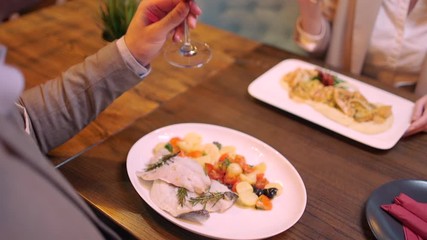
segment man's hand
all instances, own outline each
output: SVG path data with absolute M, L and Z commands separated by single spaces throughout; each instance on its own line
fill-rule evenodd
M 144 66 L 148 65 L 159 52 L 169 35 L 172 34 L 175 41 L 177 41 L 181 39 L 183 35 L 183 22 L 187 17 L 188 23 L 190 28 L 195 28 L 198 16 L 201 14 L 201 10 L 193 0 L 142 0 L 134 16 L 124 37 L 125 42 L 130 51 L 140 64 Z

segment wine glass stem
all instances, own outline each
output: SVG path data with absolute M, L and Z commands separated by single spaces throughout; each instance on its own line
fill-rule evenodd
M 190 32 L 187 20 L 185 20 L 184 23 L 184 42 L 180 50 L 181 54 L 184 56 L 193 56 L 197 54 L 197 49 L 191 44 L 190 33 Z
M 185 20 L 184 23 L 184 44 L 187 45 L 191 45 L 191 40 L 190 35 L 189 28 L 187 20 Z

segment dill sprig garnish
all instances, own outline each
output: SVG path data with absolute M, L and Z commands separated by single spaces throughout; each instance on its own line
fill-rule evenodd
M 213 144 L 217 146 L 218 150 L 221 150 L 222 146 L 222 144 L 216 141 L 214 141 Z
M 207 203 L 212 201 L 214 206 L 217 202 L 225 197 L 225 193 L 223 192 L 207 192 L 197 197 L 190 198 L 189 202 L 194 206 L 198 204 L 203 204 L 201 205 L 206 206 Z
M 183 207 L 188 193 L 187 189 L 183 188 L 184 187 L 179 187 L 177 193 L 178 201 L 180 206 Z
M 166 149 L 171 153 L 173 153 L 173 146 L 169 143 L 168 142 L 165 146 L 165 150 Z
M 169 154 L 162 156 L 157 162 L 150 164 L 148 164 L 146 169 L 144 170 L 147 172 L 158 168 L 164 165 L 165 164 L 169 164 L 167 163 L 172 162 L 172 158 L 178 155 L 179 153 L 178 151 L 177 153 Z

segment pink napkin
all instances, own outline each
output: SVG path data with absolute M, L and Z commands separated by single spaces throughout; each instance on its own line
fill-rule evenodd
M 394 204 L 387 204 L 381 205 L 381 208 L 387 212 L 398 220 L 402 223 L 405 236 L 405 240 L 427 240 L 427 203 L 421 203 L 414 200 L 405 194 L 401 192 L 394 200 Z

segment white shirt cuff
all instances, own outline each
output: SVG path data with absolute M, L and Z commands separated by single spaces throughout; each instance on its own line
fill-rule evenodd
M 118 48 L 120 54 L 123 59 L 128 67 L 132 71 L 138 76 L 141 78 L 143 78 L 149 74 L 151 70 L 151 66 L 150 65 L 146 66 L 142 66 L 135 58 L 131 53 L 128 48 L 124 40 L 123 36 L 115 42 Z
M 325 39 L 327 32 L 327 21 L 323 18 L 322 17 L 321 24 L 321 32 L 317 35 L 310 34 L 303 30 L 301 26 L 301 20 L 302 19 L 298 18 L 296 24 L 296 40 L 297 44 L 301 46 L 304 49 L 309 52 L 316 52 L 320 47 L 325 40 Z

